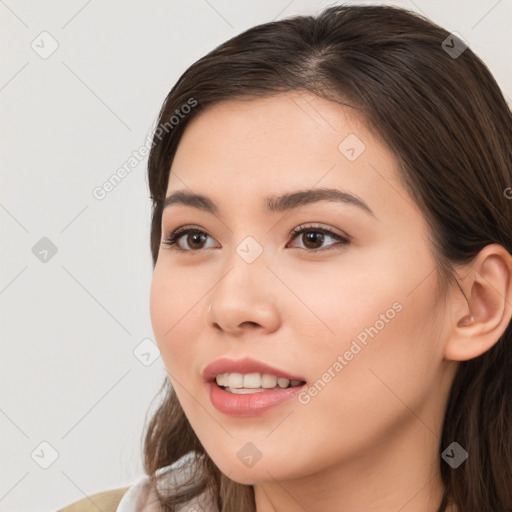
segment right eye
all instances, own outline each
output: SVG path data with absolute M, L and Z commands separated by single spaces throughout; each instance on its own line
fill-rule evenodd
M 206 248 L 202 246 L 203 245 L 205 238 L 210 236 L 205 232 L 196 228 L 192 228 L 180 227 L 173 231 L 166 239 L 162 240 L 162 244 L 166 246 L 170 249 L 185 252 L 198 252 L 196 251 Z M 184 238 L 189 248 L 184 248 L 179 245 L 184 235 L 188 235 Z

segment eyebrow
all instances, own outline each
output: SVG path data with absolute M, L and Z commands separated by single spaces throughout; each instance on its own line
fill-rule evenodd
M 266 213 L 271 214 L 295 209 L 306 205 L 323 201 L 330 202 L 336 202 L 354 206 L 359 208 L 375 218 L 374 213 L 368 205 L 360 198 L 354 194 L 336 189 L 328 188 L 315 188 L 313 189 L 301 190 L 284 194 L 279 196 L 271 196 L 266 198 L 264 204 Z M 171 193 L 165 200 L 163 208 L 164 210 L 172 205 L 178 204 L 191 207 L 217 215 L 219 214 L 219 208 L 215 202 L 207 196 L 182 190 Z

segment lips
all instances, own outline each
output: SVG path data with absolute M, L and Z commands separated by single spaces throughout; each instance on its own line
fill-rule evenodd
M 241 359 L 235 360 L 227 358 L 220 358 L 209 364 L 203 371 L 203 377 L 206 382 L 214 382 L 216 375 L 224 373 L 242 373 L 240 374 L 254 373 L 269 374 L 285 378 L 289 380 L 305 381 L 305 379 L 301 376 L 294 375 L 283 370 L 272 366 L 257 360 L 246 357 Z

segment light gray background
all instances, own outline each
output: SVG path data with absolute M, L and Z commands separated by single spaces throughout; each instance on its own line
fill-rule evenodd
M 155 346 L 149 315 L 149 291 L 152 271 L 149 245 L 150 203 L 146 175 L 147 156 L 101 201 L 91 191 L 101 185 L 141 147 L 152 130 L 162 101 L 186 67 L 222 41 L 254 25 L 295 14 L 313 14 L 332 2 L 297 0 L 236 2 L 232 0 L 142 1 L 107 2 L 98 0 L 38 1 L 0 0 L 1 68 L 0 72 L 1 154 L 0 220 L 2 229 L 0 299 L 2 319 L 0 433 L 0 511 L 47 512 L 97 492 L 134 483 L 143 476 L 140 447 L 145 415 L 156 407 L 155 396 L 166 374 L 160 356 L 147 366 L 133 353 L 144 339 L 142 353 Z M 511 47 L 512 0 L 436 1 L 406 0 L 394 2 L 357 2 L 353 3 L 392 3 L 420 11 L 439 24 L 462 35 L 490 69 L 510 101 L 512 94 Z M 45 236 L 57 247 L 57 253 L 43 262 L 32 252 L 35 245 Z M 58 44 L 57 50 L 45 59 L 37 53 L 51 49 L 49 36 L 39 36 L 45 30 Z

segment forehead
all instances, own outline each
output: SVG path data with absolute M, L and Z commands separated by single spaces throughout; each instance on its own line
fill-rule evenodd
M 200 143 L 201 152 L 219 149 L 217 153 L 227 152 L 248 158 L 257 155 L 260 159 L 273 158 L 285 153 L 289 159 L 295 155 L 308 154 L 318 158 L 319 154 L 314 148 L 329 149 L 335 154 L 339 152 L 338 145 L 344 136 L 351 134 L 358 135 L 360 140 L 370 137 L 359 113 L 356 109 L 323 99 L 310 93 L 290 92 L 265 98 L 246 100 L 234 100 L 224 101 L 210 106 L 195 116 L 187 126 L 180 142 L 180 146 L 187 146 Z M 273 152 L 260 150 L 272 147 Z M 236 151 L 239 146 L 244 151 Z
M 292 92 L 261 99 L 246 101 L 236 100 L 224 101 L 213 105 L 198 114 L 187 126 L 181 139 L 173 161 L 166 194 L 185 189 L 237 203 L 250 201 L 254 198 L 268 196 L 269 192 L 280 193 L 290 190 L 318 187 L 335 187 L 365 198 L 365 202 L 375 205 L 374 211 L 390 208 L 389 201 L 394 195 L 394 204 L 398 207 L 398 195 L 408 195 L 399 187 L 395 156 L 366 128 L 360 115 L 356 109 L 326 100 L 310 94 Z

